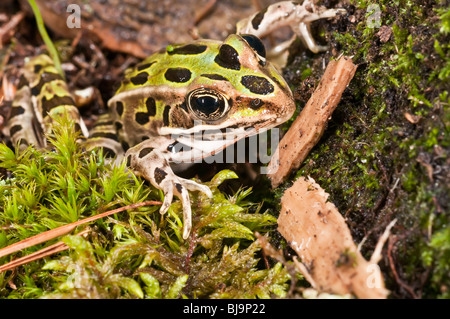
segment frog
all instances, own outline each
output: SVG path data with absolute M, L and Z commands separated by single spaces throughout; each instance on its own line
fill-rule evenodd
M 22 149 L 32 144 L 38 147 L 46 147 L 46 136 L 56 116 L 67 113 L 84 138 L 81 142 L 88 149 L 99 147 L 118 162 L 125 161 L 129 170 L 147 180 L 157 189 L 162 190 L 164 197 L 159 211 L 163 216 L 170 207 L 175 195 L 182 203 L 183 225 L 182 239 L 188 240 L 192 226 L 192 211 L 189 192 L 201 192 L 211 199 L 213 195 L 209 187 L 194 180 L 182 178 L 174 170 L 175 163 L 187 163 L 209 157 L 242 139 L 273 128 L 289 120 L 294 114 L 296 107 L 291 89 L 276 66 L 266 56 L 266 49 L 260 38 L 283 26 L 289 26 L 311 52 L 325 51 L 327 47 L 316 44 L 310 30 L 311 22 L 345 13 L 344 9 L 330 9 L 315 6 L 310 0 L 301 3 L 286 1 L 273 4 L 238 23 L 235 34 L 231 34 L 223 40 L 198 39 L 188 43 L 170 45 L 153 54 L 125 72 L 124 78 L 116 92 L 107 103 L 109 112 L 100 116 L 96 124 L 89 133 L 81 117 L 67 86 L 47 55 L 40 55 L 29 60 L 24 67 L 6 126 L 13 143 Z M 215 139 L 218 133 L 222 139 Z

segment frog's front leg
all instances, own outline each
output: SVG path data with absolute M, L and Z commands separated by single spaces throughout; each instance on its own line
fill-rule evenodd
M 346 13 L 346 9 L 329 9 L 319 6 L 315 6 L 310 0 L 306 0 L 301 3 L 286 1 L 276 3 L 269 6 L 265 9 L 237 23 L 237 34 L 252 34 L 261 38 L 267 35 L 277 29 L 284 26 L 289 26 L 294 32 L 311 51 L 315 53 L 326 50 L 328 46 L 323 46 L 317 45 L 310 31 L 310 23 L 319 19 L 330 18 L 340 14 Z M 289 46 L 286 43 L 280 44 L 284 48 Z M 289 44 L 294 39 L 292 39 L 288 41 Z M 274 51 L 280 51 L 275 48 Z
M 177 196 L 182 201 L 184 226 L 183 231 L 183 239 L 187 239 L 190 233 L 192 225 L 191 207 L 189 195 L 188 191 L 199 191 L 205 193 L 208 197 L 212 198 L 212 192 L 208 187 L 187 179 L 181 178 L 175 175 L 162 151 L 151 146 L 156 144 L 149 140 L 141 143 L 127 151 L 125 155 L 127 159 L 127 165 L 136 175 L 141 176 L 150 181 L 152 185 L 164 192 L 164 201 L 160 209 L 160 214 L 165 214 L 172 203 L 173 195 Z

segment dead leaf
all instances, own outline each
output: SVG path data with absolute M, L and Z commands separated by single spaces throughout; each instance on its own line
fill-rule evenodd
M 388 292 L 385 288 L 383 277 L 377 264 L 365 260 L 358 250 L 343 217 L 332 203 L 326 201 L 329 195 L 311 178 L 307 179 L 300 177 L 291 188 L 287 189 L 281 200 L 282 209 L 278 221 L 278 230 L 300 257 L 301 263 L 296 262 L 299 269 L 314 288 L 319 291 L 343 295 L 352 294 L 360 298 L 378 299 L 387 297 Z

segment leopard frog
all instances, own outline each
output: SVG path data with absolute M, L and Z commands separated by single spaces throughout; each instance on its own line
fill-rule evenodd
M 239 23 L 236 34 L 229 35 L 224 41 L 198 40 L 191 43 L 172 45 L 152 55 L 127 72 L 117 92 L 108 102 L 109 113 L 101 116 L 92 131 L 88 133 L 65 83 L 57 73 L 49 58 L 43 55 L 31 59 L 24 68 L 7 126 L 13 143 L 32 144 L 42 147 L 46 145 L 44 137 L 54 116 L 63 112 L 69 113 L 83 134 L 89 137 L 85 143 L 87 147 L 101 146 L 119 160 L 126 159 L 129 169 L 148 180 L 164 193 L 164 200 L 159 213 L 164 214 L 170 206 L 174 195 L 182 201 L 184 223 L 183 238 L 187 239 L 191 230 L 191 205 L 188 191 L 200 191 L 211 197 L 212 193 L 208 187 L 191 180 L 178 177 L 170 164 L 201 159 L 214 154 L 243 138 L 271 128 L 288 120 L 294 114 L 295 104 L 290 88 L 272 63 L 266 59 L 264 46 L 257 36 L 264 36 L 280 26 L 289 25 L 310 50 L 317 52 L 325 48 L 315 44 L 309 30 L 309 24 L 314 20 L 332 17 L 343 11 L 314 6 L 309 0 L 301 4 L 290 2 L 277 3 Z M 222 139 L 216 139 L 218 133 Z

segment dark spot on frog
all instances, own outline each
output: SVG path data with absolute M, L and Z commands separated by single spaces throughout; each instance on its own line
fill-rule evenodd
M 189 81 L 191 77 L 191 72 L 189 69 L 183 68 L 170 68 L 166 70 L 165 75 L 164 75 L 167 80 L 171 82 L 182 83 Z
M 154 150 L 154 148 L 148 147 L 143 149 L 139 152 L 139 158 L 143 158 L 144 157 Z
M 220 66 L 227 69 L 240 70 L 240 65 L 238 52 L 231 46 L 227 44 L 222 44 L 219 50 L 219 54 L 216 56 L 214 61 Z
M 167 53 L 170 55 L 178 54 L 185 55 L 194 55 L 202 53 L 207 50 L 207 45 L 189 44 L 187 45 L 181 46 L 173 49 L 169 51 L 168 49 Z
M 20 125 L 15 125 L 11 127 L 10 130 L 10 136 L 12 136 L 17 132 L 21 130 L 22 130 L 23 127 Z
M 31 94 L 35 96 L 36 96 L 41 92 L 43 85 L 55 80 L 62 80 L 62 79 L 60 75 L 55 73 L 43 72 L 45 73 L 42 73 L 40 80 L 37 85 L 31 88 Z
M 127 142 L 123 141 L 122 140 L 121 144 L 123 151 L 126 152 L 129 148 L 129 144 Z
M 11 109 L 10 114 L 10 118 L 12 118 L 19 115 L 23 114 L 25 111 L 25 109 L 23 107 L 19 106 L 13 106 Z
M 146 83 L 148 79 L 149 74 L 146 72 L 142 72 L 140 73 L 139 73 L 135 76 L 130 78 L 130 81 L 135 85 L 142 85 Z
M 91 135 L 92 138 L 96 137 L 107 138 L 118 142 L 118 138 L 117 134 L 105 132 L 96 132 Z
M 149 116 L 155 116 L 156 114 L 156 105 L 155 101 L 152 97 L 148 97 L 145 102 L 146 103 L 147 111 Z
M 266 57 L 266 52 L 265 47 L 263 43 L 259 38 L 255 36 L 250 34 L 242 35 L 242 37 L 254 51 L 256 53 L 261 57 L 264 58 Z M 261 60 L 258 62 L 264 66 L 266 62 Z
M 105 147 L 103 147 L 103 154 L 104 154 L 106 158 L 112 158 L 116 156 L 116 154 L 112 149 Z
M 42 105 L 43 113 L 45 114 L 47 113 L 54 108 L 61 105 L 75 105 L 75 103 L 71 96 L 58 96 L 56 95 L 47 100 L 46 96 L 43 97 L 42 101 Z
M 40 73 L 38 72 L 42 69 L 42 65 L 38 64 L 37 63 L 34 67 L 34 73 Z
M 181 184 L 177 183 L 175 183 L 175 187 L 179 194 L 183 193 L 182 192 L 183 186 Z
M 136 67 L 137 71 L 141 71 L 146 69 L 152 66 L 155 62 L 156 61 L 149 63 L 141 64 Z
M 249 75 L 245 75 L 247 76 L 243 76 L 241 80 L 241 84 L 253 93 L 262 95 L 266 95 L 272 93 L 274 90 L 274 86 L 265 78 L 257 76 Z
M 114 124 L 115 126 L 115 128 L 118 132 L 121 128 L 122 129 L 123 126 L 121 122 L 115 122 Z
M 170 105 L 166 105 L 163 112 L 163 122 L 164 126 L 168 126 L 170 125 L 169 118 L 170 112 L 169 114 L 170 110 L 170 107 L 171 109 Z
M 224 81 L 228 81 L 229 80 L 221 75 L 217 74 L 203 74 L 200 76 L 204 77 L 214 80 Z
M 264 104 L 264 103 L 261 99 L 255 98 L 257 99 L 252 99 L 250 103 L 250 107 L 255 110 L 256 110 L 263 106 Z
M 117 101 L 116 104 L 116 111 L 119 116 L 122 116 L 124 108 L 123 103 L 121 101 Z
M 135 115 L 135 120 L 138 124 L 143 125 L 147 124 L 150 120 L 149 115 L 147 112 L 137 112 Z
M 254 17 L 251 22 L 254 29 L 257 30 L 258 30 L 259 26 L 263 19 L 266 12 L 267 12 L 267 8 L 257 13 Z
M 159 184 L 164 180 L 167 175 L 167 174 L 164 170 L 160 168 L 156 168 L 154 171 L 154 175 L 155 181 L 158 185 Z
M 20 77 L 17 89 L 19 89 L 23 87 L 28 85 L 29 83 L 25 76 L 22 74 Z
M 130 167 L 131 165 L 131 155 L 128 155 L 127 160 L 127 167 Z
M 27 140 L 23 138 L 21 138 L 19 142 L 19 145 L 28 146 L 29 146 L 29 144 Z

